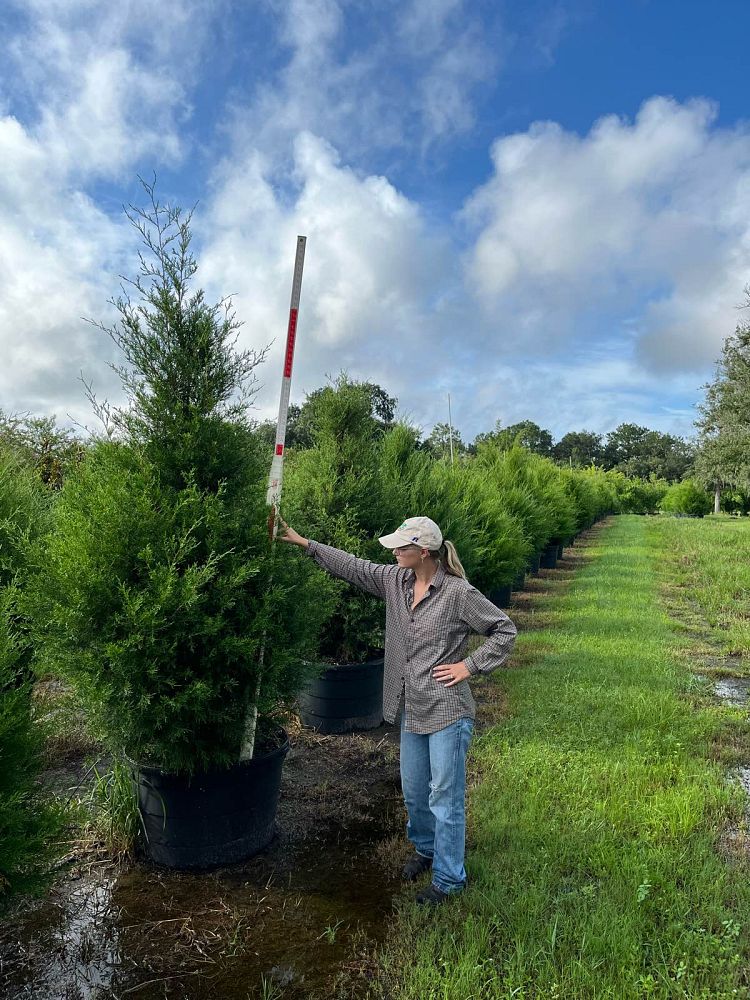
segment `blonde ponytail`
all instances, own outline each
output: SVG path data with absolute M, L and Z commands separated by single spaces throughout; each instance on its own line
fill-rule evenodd
M 451 541 L 444 539 L 442 546 L 435 554 L 438 561 L 444 565 L 446 573 L 458 577 L 466 578 L 466 573 L 461 563 L 455 546 Z

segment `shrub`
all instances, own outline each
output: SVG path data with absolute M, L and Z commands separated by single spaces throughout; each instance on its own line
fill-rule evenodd
M 611 471 L 606 475 L 616 486 L 619 506 L 622 513 L 645 514 L 654 514 L 658 512 L 662 500 L 668 489 L 668 484 L 665 480 L 652 476 L 648 479 L 643 479 L 636 477 L 628 477 L 619 472 Z
M 668 513 L 681 514 L 697 517 L 702 517 L 713 510 L 713 499 L 699 483 L 692 479 L 688 479 L 678 483 L 672 484 L 666 492 L 661 502 L 661 510 Z
M 525 488 L 532 501 L 527 508 L 525 518 L 518 507 L 518 516 L 522 518 L 526 533 L 535 551 L 539 551 L 552 541 L 564 541 L 574 534 L 576 526 L 576 510 L 574 502 L 566 489 L 561 470 L 552 461 L 516 445 L 504 452 L 493 453 L 493 445 L 480 447 L 478 455 L 480 463 L 487 467 L 498 487 L 509 495 L 511 488 Z M 520 501 L 517 493 L 515 503 Z
M 547 498 L 540 496 L 529 475 L 528 452 L 517 446 L 505 451 L 490 443 L 479 446 L 477 457 L 477 472 L 486 476 L 488 483 L 496 494 L 498 502 L 510 514 L 517 518 L 532 552 L 539 552 L 547 545 L 552 533 L 552 511 Z
M 0 910 L 14 892 L 34 888 L 41 884 L 52 853 L 49 840 L 59 828 L 59 814 L 41 798 L 38 780 L 41 763 L 42 735 L 32 716 L 31 683 L 28 668 L 31 652 L 26 621 L 20 607 L 21 588 L 28 578 L 30 546 L 43 535 L 47 524 L 48 505 L 38 478 L 13 455 L 3 449 L 0 457 Z
M 284 518 L 304 535 L 367 559 L 381 562 L 390 561 L 390 555 L 378 542 L 378 537 L 393 529 L 394 519 L 378 468 L 379 442 L 383 430 L 372 412 L 372 398 L 369 384 L 354 382 L 342 373 L 332 384 L 315 393 L 315 406 L 311 408 L 309 428 L 313 447 L 288 455 L 283 502 Z M 325 620 L 316 655 L 317 660 L 332 663 L 363 662 L 382 651 L 384 614 L 382 602 L 342 581 L 335 580 L 315 569 L 318 608 Z M 283 561 L 290 565 L 299 565 L 299 554 Z M 314 564 L 303 557 L 302 563 Z
M 595 466 L 583 470 L 578 473 L 591 484 L 596 498 L 596 517 L 608 514 L 621 513 L 621 506 L 615 481 L 611 478 L 611 474 Z
M 575 529 L 576 533 L 593 523 L 597 516 L 602 512 L 600 506 L 600 497 L 594 480 L 589 476 L 582 474 L 580 470 L 567 469 L 563 467 L 560 472 L 564 486 L 573 503 L 575 512 Z
M 396 426 L 384 440 L 381 449 L 381 473 L 397 521 L 411 515 L 422 514 L 433 518 L 440 526 L 444 536 L 455 544 L 470 581 L 479 589 L 485 591 L 511 582 L 526 563 L 530 550 L 520 519 L 505 507 L 504 499 L 476 460 L 465 459 L 453 466 L 446 460 L 432 458 L 428 452 L 416 450 L 416 434 L 405 426 Z

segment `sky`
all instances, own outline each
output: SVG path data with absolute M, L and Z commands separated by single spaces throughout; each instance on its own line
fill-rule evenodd
M 695 409 L 726 337 L 749 315 L 741 310 L 750 276 L 750 114 L 746 68 L 750 5 L 746 0 L 240 0 L 118 0 L 4 0 L 0 19 L 0 409 L 96 428 L 84 383 L 115 405 L 122 404 L 115 343 L 87 320 L 111 322 L 121 280 L 138 272 L 138 242 L 122 206 L 145 204 L 138 177 L 155 177 L 160 200 L 191 209 L 200 286 L 213 301 L 231 295 L 241 326 L 238 347 L 271 350 L 260 369 L 254 417 L 276 417 L 296 236 L 308 236 L 291 399 L 298 402 L 339 371 L 380 384 L 399 399 L 400 414 L 427 432 L 449 412 L 466 442 L 496 425 L 531 419 L 560 437 L 569 430 L 609 431 L 625 421 L 688 437 L 694 433 Z

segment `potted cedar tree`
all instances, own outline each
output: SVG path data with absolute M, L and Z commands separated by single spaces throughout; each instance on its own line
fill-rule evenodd
M 177 868 L 200 868 L 239 860 L 261 850 L 272 838 L 287 738 L 277 721 L 307 678 L 309 642 L 315 642 L 318 606 L 305 591 L 313 573 L 305 567 L 292 579 L 284 560 L 276 560 L 272 573 L 265 492 L 268 461 L 246 412 L 256 384 L 256 369 L 266 353 L 236 350 L 238 324 L 228 302 L 211 305 L 191 285 L 197 266 L 191 251 L 190 216 L 157 202 L 152 185 L 145 185 L 150 204 L 126 213 L 143 240 L 140 271 L 116 305 L 119 323 L 105 329 L 126 358 L 117 368 L 128 404 L 116 410 L 90 396 L 109 433 L 94 443 L 78 470 L 63 485 L 35 601 L 41 651 L 48 665 L 73 681 L 116 759 L 132 767 L 145 849 L 154 861 Z
M 388 555 L 377 540 L 403 515 L 389 512 L 377 463 L 383 427 L 374 414 L 371 385 L 354 382 L 342 373 L 332 384 L 317 392 L 308 416 L 312 447 L 291 453 L 285 479 L 284 518 L 306 536 L 370 560 L 384 562 Z M 301 722 L 323 733 L 334 734 L 377 727 L 382 721 L 384 607 L 381 600 L 317 570 L 320 590 L 329 605 L 315 659 L 323 672 L 305 688 L 298 698 Z M 300 565 L 298 556 L 287 561 Z
M 507 607 L 510 597 L 510 584 L 525 565 L 530 549 L 519 518 L 509 511 L 477 462 L 464 456 L 454 465 L 444 459 L 435 459 L 424 448 L 419 448 L 416 432 L 405 425 L 398 425 L 385 437 L 381 450 L 381 477 L 389 493 L 389 505 L 400 512 L 397 517 L 409 516 L 407 512 L 427 513 L 437 521 L 445 537 L 454 543 L 470 581 L 500 607 Z

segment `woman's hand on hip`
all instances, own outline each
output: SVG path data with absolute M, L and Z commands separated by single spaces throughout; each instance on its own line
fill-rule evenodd
M 470 672 L 463 661 L 456 663 L 439 665 L 433 669 L 433 678 L 446 687 L 450 687 L 470 677 Z
M 308 547 L 308 540 L 288 526 L 283 519 L 279 516 L 279 524 L 282 530 L 277 535 L 278 540 L 304 547 Z

